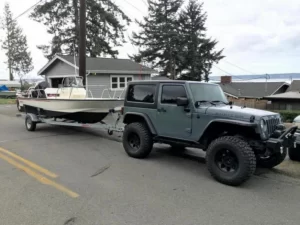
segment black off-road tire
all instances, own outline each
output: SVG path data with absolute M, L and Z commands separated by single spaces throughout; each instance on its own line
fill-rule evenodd
M 208 170 L 214 179 L 224 184 L 232 186 L 236 186 L 240 185 L 249 179 L 254 173 L 256 169 L 256 158 L 254 152 L 247 142 L 237 137 L 231 136 L 224 136 L 219 138 L 218 138 L 212 142 L 209 146 L 207 150 L 206 157 L 206 161 Z M 236 171 L 232 172 L 225 172 L 218 166 L 217 159 L 217 155 L 221 153 L 224 149 L 229 150 L 231 154 L 235 157 L 238 165 Z
M 287 149 L 285 148 L 284 147 L 282 155 L 281 153 L 274 154 L 272 155 L 268 158 L 264 159 L 258 156 L 256 157 L 257 159 L 257 166 L 262 168 L 266 168 L 270 169 L 278 165 L 283 162 L 287 155 Z
M 36 125 L 37 123 L 33 121 L 32 121 L 31 117 L 27 115 L 25 119 L 25 126 L 28 131 L 35 131 L 36 129 Z
M 295 147 L 297 148 L 291 147 L 293 148 L 289 148 L 288 155 L 290 159 L 290 160 L 295 161 L 299 161 L 300 163 L 300 146 Z
M 126 125 L 125 127 L 123 135 L 123 146 L 126 152 L 130 157 L 137 158 L 145 158 L 150 154 L 153 147 L 153 142 L 152 135 L 148 128 L 146 124 L 140 122 L 136 122 Z M 131 136 L 132 135 L 137 136 L 140 142 L 140 143 L 139 147 L 133 148 L 130 140 Z

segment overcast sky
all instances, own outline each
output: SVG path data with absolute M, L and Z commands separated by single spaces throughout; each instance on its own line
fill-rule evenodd
M 257 74 L 274 73 L 287 73 L 300 72 L 300 0 L 204 0 L 204 9 L 208 14 L 207 26 L 208 30 L 208 35 L 218 40 L 218 49 L 224 48 L 224 55 L 227 57 L 219 63 L 217 67 L 231 74 L 235 75 L 250 74 L 250 72 Z M 29 12 L 18 19 L 18 23 L 27 36 L 30 50 L 32 54 L 35 69 L 30 73 L 29 77 L 34 77 L 38 71 L 47 61 L 43 56 L 42 52 L 36 48 L 36 45 L 47 44 L 51 37 L 47 34 L 46 29 L 43 25 L 33 21 L 28 18 Z M 140 19 L 147 13 L 146 0 L 114 0 L 131 19 Z M 5 1 L 10 4 L 14 17 L 18 15 L 38 1 L 39 0 L 0 0 L 0 15 L 2 15 Z M 128 53 L 133 53 L 137 50 L 129 42 L 122 47 L 117 49 L 120 51 L 119 58 L 127 58 Z M 0 56 L 0 79 L 4 79 L 8 78 L 4 54 L 1 49 Z M 224 75 L 225 73 L 215 67 L 212 71 L 212 75 Z M 131 34 L 131 31 L 137 28 L 134 22 L 129 28 L 126 34 Z M 0 38 L 4 36 L 3 29 L 0 32 Z

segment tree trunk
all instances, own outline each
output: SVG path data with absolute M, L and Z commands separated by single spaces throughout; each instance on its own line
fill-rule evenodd
M 9 79 L 10 81 L 14 80 L 14 78 L 12 72 L 11 57 L 11 49 L 10 38 L 9 31 L 7 28 L 7 35 L 8 51 L 8 63 L 9 75 Z

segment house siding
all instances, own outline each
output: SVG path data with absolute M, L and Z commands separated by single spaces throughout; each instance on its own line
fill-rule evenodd
M 45 73 L 44 73 L 46 78 L 49 83 L 50 81 L 49 79 L 54 76 L 69 75 L 75 75 L 75 71 L 74 67 L 71 66 L 59 60 L 57 60 L 57 61 L 53 63 Z M 76 72 L 78 75 L 78 70 Z
M 88 95 L 89 97 L 98 98 L 102 97 L 105 98 L 115 97 L 119 97 L 123 98 L 125 94 L 125 91 L 116 90 L 110 90 L 111 86 L 111 76 L 118 76 L 118 74 L 99 74 L 95 75 L 89 75 L 87 79 L 88 91 Z M 134 81 L 135 80 L 141 80 L 139 79 L 146 80 L 150 80 L 150 74 L 148 75 L 141 75 L 141 77 L 138 75 L 132 75 L 128 74 L 123 76 L 133 76 Z M 124 75 L 119 75 L 122 76 Z

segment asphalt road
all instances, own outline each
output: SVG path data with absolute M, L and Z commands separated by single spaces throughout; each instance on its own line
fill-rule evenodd
M 189 152 L 192 156 L 175 156 L 170 154 L 167 146 L 156 146 L 148 159 L 140 160 L 127 157 L 117 136 L 107 138 L 106 132 L 50 126 L 43 124 L 39 124 L 36 132 L 25 131 L 24 120 L 15 116 L 15 106 L 0 106 L 0 223 L 4 225 L 61 225 L 163 225 L 230 224 L 265 224 L 275 225 L 284 224 L 299 224 L 300 181 L 268 171 L 257 171 L 256 175 L 244 185 L 239 187 L 231 187 L 223 185 L 213 180 L 206 169 L 202 153 Z

